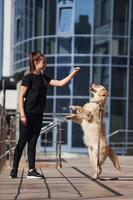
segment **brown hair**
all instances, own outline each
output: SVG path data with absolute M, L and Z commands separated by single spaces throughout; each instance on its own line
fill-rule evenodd
M 40 52 L 31 52 L 29 55 L 29 61 L 30 69 L 30 73 L 33 73 L 35 69 L 35 65 L 34 61 L 36 61 L 40 59 L 40 57 L 45 57 L 44 54 L 43 54 Z

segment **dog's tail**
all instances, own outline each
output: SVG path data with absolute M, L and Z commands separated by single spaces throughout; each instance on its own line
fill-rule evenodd
M 120 171 L 121 169 L 119 162 L 119 160 L 117 156 L 113 150 L 112 150 L 110 146 L 108 146 L 108 151 L 109 149 L 108 154 L 108 156 L 112 161 L 115 168 Z

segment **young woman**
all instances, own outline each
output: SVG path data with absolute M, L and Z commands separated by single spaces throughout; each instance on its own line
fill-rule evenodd
M 10 176 L 12 178 L 17 178 L 17 175 L 19 163 L 23 150 L 26 144 L 27 143 L 28 143 L 28 147 L 27 151 L 28 157 L 29 169 L 28 173 L 27 178 L 41 178 L 41 175 L 36 171 L 35 166 L 36 145 L 39 135 L 41 128 L 42 123 L 43 113 L 45 107 L 47 92 L 47 86 L 63 86 L 67 84 L 77 73 L 80 69 L 79 67 L 74 68 L 73 70 L 68 76 L 61 80 L 54 80 L 47 76 L 43 73 L 46 67 L 46 59 L 44 55 L 39 52 L 31 52 L 29 56 L 30 71 L 31 72 L 24 76 L 24 77 L 21 84 L 20 91 L 19 102 L 20 118 L 19 131 L 20 133 L 18 142 L 16 146 L 14 154 L 13 167 L 11 171 Z

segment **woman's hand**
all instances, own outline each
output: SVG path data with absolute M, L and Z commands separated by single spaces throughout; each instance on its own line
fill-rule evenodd
M 79 72 L 80 68 L 81 67 L 75 67 L 72 72 L 73 77 L 74 76 Z
M 69 83 L 73 77 L 77 74 L 80 69 L 80 67 L 75 67 L 71 73 L 63 79 L 61 80 L 54 80 L 52 79 L 49 83 L 49 85 L 54 86 L 60 86 L 61 87 Z
M 27 120 L 26 116 L 21 116 L 21 123 L 25 126 L 27 126 Z

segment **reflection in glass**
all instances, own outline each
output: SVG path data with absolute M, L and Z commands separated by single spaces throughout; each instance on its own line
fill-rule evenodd
M 62 7 L 64 8 L 60 8 L 59 17 L 59 27 L 58 31 L 63 33 L 68 32 L 66 33 L 72 32 L 72 8 L 66 8 Z
M 37 7 L 37 11 L 36 15 L 34 16 L 35 11 L 34 13 L 33 2 L 33 0 L 29 0 L 31 1 L 22 1 L 25 5 L 24 4 L 25 9 L 23 15 L 25 16 L 20 19 L 24 22 L 22 22 L 24 25 L 24 27 L 25 28 L 21 27 L 24 31 L 23 30 L 24 34 L 24 38 L 26 39 L 32 37 L 33 35 L 34 29 L 33 31 L 34 23 L 36 27 L 36 23 L 35 21 L 39 19 L 39 14 L 41 15 L 41 11 L 40 13 L 38 13 L 39 10 L 38 9 L 39 4 L 40 4 L 42 3 L 38 1 L 38 5 L 37 3 L 35 4 Z M 21 7 L 21 13 L 23 9 L 22 8 L 24 7 Z M 40 8 L 41 10 L 41 7 Z M 21 17 L 21 14 L 20 15 Z M 35 30 L 36 32 L 36 29 Z
M 57 70 L 57 80 L 61 80 L 62 79 L 68 75 L 70 73 L 71 69 L 70 67 L 58 67 Z M 71 87 L 71 83 L 68 84 L 62 87 L 57 87 L 57 95 L 70 95 Z
M 125 129 L 125 118 L 126 108 L 126 104 L 125 100 L 111 100 L 111 111 L 110 126 L 110 132 L 117 131 L 115 130 L 121 129 Z
M 131 37 L 130 40 L 130 56 L 133 56 L 133 37 Z
M 72 123 L 72 135 L 71 133 L 72 141 L 72 147 L 78 147 L 82 148 L 86 146 L 84 145 L 83 140 L 83 132 L 80 125 L 75 123 Z
M 15 57 L 16 61 L 23 59 L 24 55 L 24 44 L 23 43 L 19 45 L 16 47 Z M 27 53 L 26 57 L 28 55 Z
M 14 23 L 15 21 L 14 26 L 15 26 L 14 29 L 15 30 L 14 33 L 14 37 L 15 41 L 13 42 L 17 43 L 18 41 L 22 41 L 24 36 L 23 34 L 23 30 L 25 30 L 24 23 L 24 16 L 25 18 L 24 13 L 24 9 L 21 9 L 25 7 L 24 2 L 25 1 L 16 1 L 15 4 L 15 10 Z M 4 3 L 4 0 L 3 1 Z
M 58 38 L 58 53 L 65 54 L 70 54 L 71 52 L 71 38 Z
M 80 37 L 76 37 L 75 40 L 75 53 L 88 54 L 90 53 L 91 39 L 92 38 Z
M 96 2 L 95 0 L 94 7 L 94 33 L 97 34 L 102 34 L 106 35 L 110 34 L 111 30 L 111 0 L 97 0 Z
M 47 98 L 45 109 L 45 111 L 44 109 L 45 113 L 53 113 L 53 98 L 51 99 L 52 98 Z
M 121 97 L 126 96 L 126 92 L 127 80 L 127 68 L 125 68 L 113 67 L 112 70 L 112 85 L 111 90 L 112 96 Z M 115 84 L 118 83 L 120 84 Z
M 133 84 L 133 67 L 131 66 L 129 70 L 130 70 L 129 73 L 129 97 L 132 101 L 133 99 L 133 88 L 132 90 Z
M 133 34 L 133 14 L 131 14 L 131 19 L 130 23 L 131 31 L 130 33 L 132 38 Z M 131 13 L 133 13 L 133 3 L 131 3 Z
M 69 56 L 70 57 L 66 56 L 58 56 L 57 59 L 57 63 L 71 63 L 71 57 Z
M 129 107 L 128 112 L 129 116 L 128 114 L 129 119 L 128 122 L 128 126 L 129 130 L 132 129 L 133 129 L 133 100 L 129 100 Z
M 127 65 L 127 57 L 118 57 L 112 56 L 112 64 L 116 64 L 121 66 L 122 65 Z
M 96 64 L 109 64 L 109 57 L 107 56 L 100 56 L 96 55 L 98 56 L 93 56 L 93 63 Z
M 80 66 L 81 69 L 79 74 L 76 75 L 73 80 L 73 95 L 76 96 L 88 96 L 89 83 L 90 77 L 90 67 L 86 66 L 87 67 Z
M 131 56 L 130 59 L 130 66 L 133 66 L 133 56 Z
M 50 57 L 46 56 L 47 64 L 54 64 L 55 62 L 55 57 L 51 56 Z
M 109 54 L 110 52 L 110 38 L 106 37 L 95 37 L 94 40 L 94 47 L 92 48 L 94 48 L 93 52 L 95 53 L 93 54 Z
M 129 114 L 128 117 L 129 115 L 128 124 L 129 125 L 128 129 L 133 129 L 133 91 L 132 87 L 133 79 L 133 68 L 132 67 L 128 70 L 130 70 L 129 73 L 129 105 L 128 114 Z
M 93 4 L 93 0 L 76 0 L 75 9 L 75 33 L 78 34 L 91 34 L 92 25 L 93 17 L 93 10 L 92 8 Z
M 44 41 L 44 50 L 45 54 L 54 54 L 55 52 L 55 38 L 45 38 Z
M 79 56 L 75 56 L 74 59 L 74 63 L 77 64 L 84 63 L 88 63 L 86 64 L 90 63 L 90 56 L 83 56 L 77 55 Z
M 20 25 L 21 22 L 20 17 L 16 19 L 16 41 L 19 42 L 21 37 L 21 23 Z
M 108 91 L 109 85 L 109 68 L 107 67 L 95 67 L 94 65 L 93 70 L 93 82 L 92 80 L 93 83 L 102 85 L 106 87 Z
M 127 35 L 128 33 L 128 27 L 129 11 L 129 0 L 115 0 L 114 3 L 114 9 L 113 24 L 113 34 L 116 35 Z
M 45 15 L 45 21 L 44 25 L 45 23 L 44 30 L 44 34 L 47 35 L 55 35 L 56 18 L 56 1 L 50 0 L 45 0 L 45 13 L 44 11 Z
M 37 51 L 41 52 L 42 43 L 42 39 L 35 39 L 34 42 L 34 47 L 35 51 Z
M 33 49 L 32 45 L 34 41 L 35 40 L 30 40 L 32 41 L 28 41 L 23 44 L 24 45 L 24 49 L 23 53 L 24 51 L 24 56 L 22 57 L 27 57 L 29 55 L 29 51 L 30 53 Z
M 35 36 L 43 35 L 42 34 L 42 11 L 43 9 L 42 4 L 42 0 L 38 0 L 36 1 L 35 2 L 36 9 L 35 16 Z
M 112 53 L 114 56 L 117 55 L 127 55 L 127 48 L 128 42 L 127 38 L 116 38 L 116 37 L 112 39 Z
M 125 125 L 126 117 L 125 112 L 126 114 L 126 101 L 124 100 L 111 100 L 111 109 L 110 126 L 110 133 L 112 133 L 114 131 L 121 129 L 125 129 Z M 125 132 L 123 135 L 122 133 L 118 135 L 117 134 L 110 138 L 111 143 L 112 142 L 121 144 L 125 143 L 125 136 L 124 138 Z
M 65 99 L 67 98 L 63 99 L 58 99 L 60 98 L 56 99 L 56 113 L 70 113 L 69 107 L 70 105 L 70 99 Z

